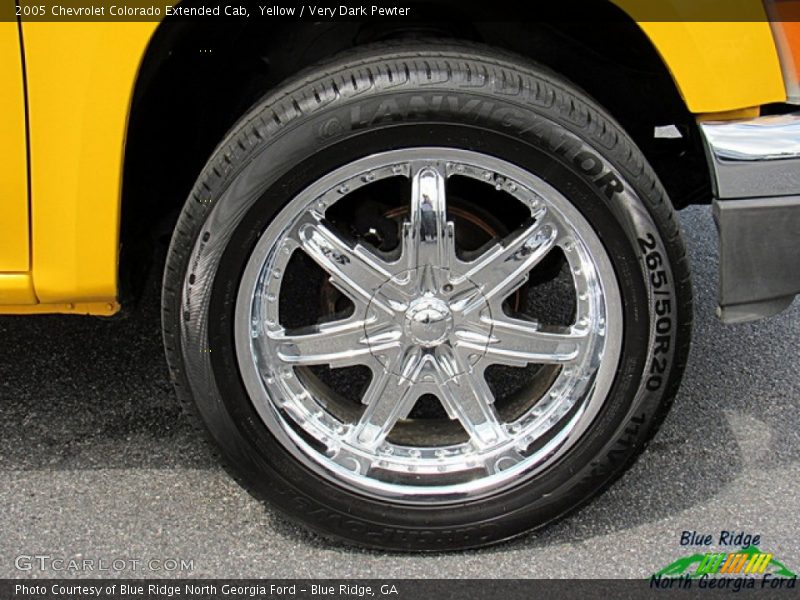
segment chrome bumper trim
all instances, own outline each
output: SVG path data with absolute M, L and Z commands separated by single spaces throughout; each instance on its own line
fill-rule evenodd
M 716 199 L 773 197 L 800 193 L 800 112 L 792 114 L 761 117 L 743 121 L 709 122 L 700 123 L 712 169 L 712 179 Z
M 763 117 L 742 121 L 700 123 L 710 165 L 714 191 L 713 208 L 719 234 L 720 248 L 719 316 L 726 323 L 749 321 L 774 315 L 788 307 L 800 290 L 800 192 L 800 112 L 786 115 Z

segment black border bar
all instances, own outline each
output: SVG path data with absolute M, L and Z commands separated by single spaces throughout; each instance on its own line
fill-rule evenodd
M 799 14 L 797 0 L 528 0 L 523 2 L 507 0 L 356 0 L 293 2 L 286 0 L 185 0 L 179 3 L 168 0 L 17 0 L 0 2 L 0 20 L 9 21 L 13 20 L 54 22 L 87 21 L 91 22 L 160 21 L 165 19 L 216 20 L 245 22 L 264 21 L 387 21 L 420 22 L 443 21 L 539 22 L 558 21 L 589 22 L 598 24 L 626 20 L 665 22 L 721 22 L 766 21 L 772 19 L 792 19 Z M 782 7 L 796 7 L 791 10 L 775 10 Z
M 668 598 L 704 598 L 721 594 L 728 598 L 753 597 L 797 597 L 796 579 L 750 577 L 730 578 L 713 577 L 700 580 L 677 579 L 657 581 L 653 578 L 634 580 L 597 580 L 587 579 L 565 580 L 541 579 L 510 580 L 474 579 L 434 579 L 420 580 L 398 579 L 303 580 L 185 579 L 0 579 L 0 598 L 5 600 L 326 600 L 534 600 L 539 598 L 565 600 L 585 600 L 589 598 L 637 599 L 645 597 Z

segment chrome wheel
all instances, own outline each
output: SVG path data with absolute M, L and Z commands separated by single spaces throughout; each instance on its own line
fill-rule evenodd
M 432 504 L 479 497 L 516 485 L 553 465 L 586 431 L 607 397 L 621 354 L 622 311 L 618 285 L 608 254 L 593 228 L 568 199 L 537 176 L 499 158 L 471 151 L 432 147 L 396 150 L 357 160 L 325 176 L 291 200 L 262 234 L 244 271 L 237 297 L 235 325 L 237 361 L 249 396 L 268 429 L 295 458 L 317 474 L 367 496 L 402 502 Z M 459 248 L 460 222 L 452 218 L 449 188 L 454 177 L 471 183 L 471 206 L 481 206 L 481 191 L 503 193 L 524 218 L 495 239 L 474 248 Z M 338 207 L 372 187 L 391 184 L 410 191 L 410 198 L 398 198 L 396 244 L 371 228 L 354 237 L 336 213 Z M 528 285 L 530 274 L 557 252 L 571 295 L 568 322 L 550 323 L 518 307 L 520 290 L 539 298 L 548 291 Z M 331 309 L 314 323 L 291 324 L 291 310 L 317 300 L 287 289 L 287 275 L 299 254 L 324 270 Z M 526 372 L 524 391 L 498 405 L 497 385 L 492 386 L 488 372 L 497 365 Z M 368 374 L 358 398 L 346 398 L 324 379 L 340 372 L 349 381 L 352 368 Z M 414 413 L 418 404 L 436 399 L 448 417 L 443 420 Z

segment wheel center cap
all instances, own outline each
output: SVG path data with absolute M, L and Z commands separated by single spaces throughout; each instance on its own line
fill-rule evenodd
M 410 269 L 396 274 L 376 289 L 364 315 L 364 334 L 374 358 L 390 372 L 403 378 L 416 377 L 417 371 L 414 366 L 421 355 L 430 353 L 431 349 L 448 345 L 462 356 L 462 360 L 448 364 L 448 373 L 458 374 L 475 365 L 483 357 L 492 332 L 490 306 L 474 282 L 465 282 L 464 277 L 452 271 L 433 266 L 423 273 L 418 269 Z M 452 289 L 451 281 L 461 281 L 457 290 Z M 463 312 L 466 305 L 470 306 L 468 313 Z
M 405 332 L 414 344 L 428 348 L 441 344 L 451 333 L 453 326 L 453 318 L 452 313 L 446 302 L 436 297 L 421 297 L 412 301 L 405 314 L 404 324 Z

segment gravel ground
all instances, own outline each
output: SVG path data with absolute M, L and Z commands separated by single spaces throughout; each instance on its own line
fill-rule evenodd
M 331 545 L 289 523 L 245 494 L 219 467 L 180 414 L 163 361 L 155 291 L 131 316 L 116 320 L 55 316 L 0 318 L 0 507 L 0 577 L 80 575 L 49 570 L 20 571 L 14 566 L 19 555 L 48 555 L 54 558 L 113 559 L 192 559 L 193 571 L 122 570 L 123 576 L 268 577 L 644 577 L 690 551 L 678 545 L 681 532 L 689 529 L 718 536 L 721 529 L 760 534 L 762 547 L 796 571 L 800 568 L 800 495 L 796 494 L 800 465 L 800 372 L 799 366 L 800 312 L 797 305 L 781 315 L 752 325 L 722 326 L 714 315 L 716 280 L 716 236 L 708 208 L 692 208 L 681 214 L 691 253 L 696 295 L 695 340 L 684 383 L 670 416 L 646 452 L 622 480 L 584 510 L 545 531 L 484 551 L 417 556 L 366 552 Z

